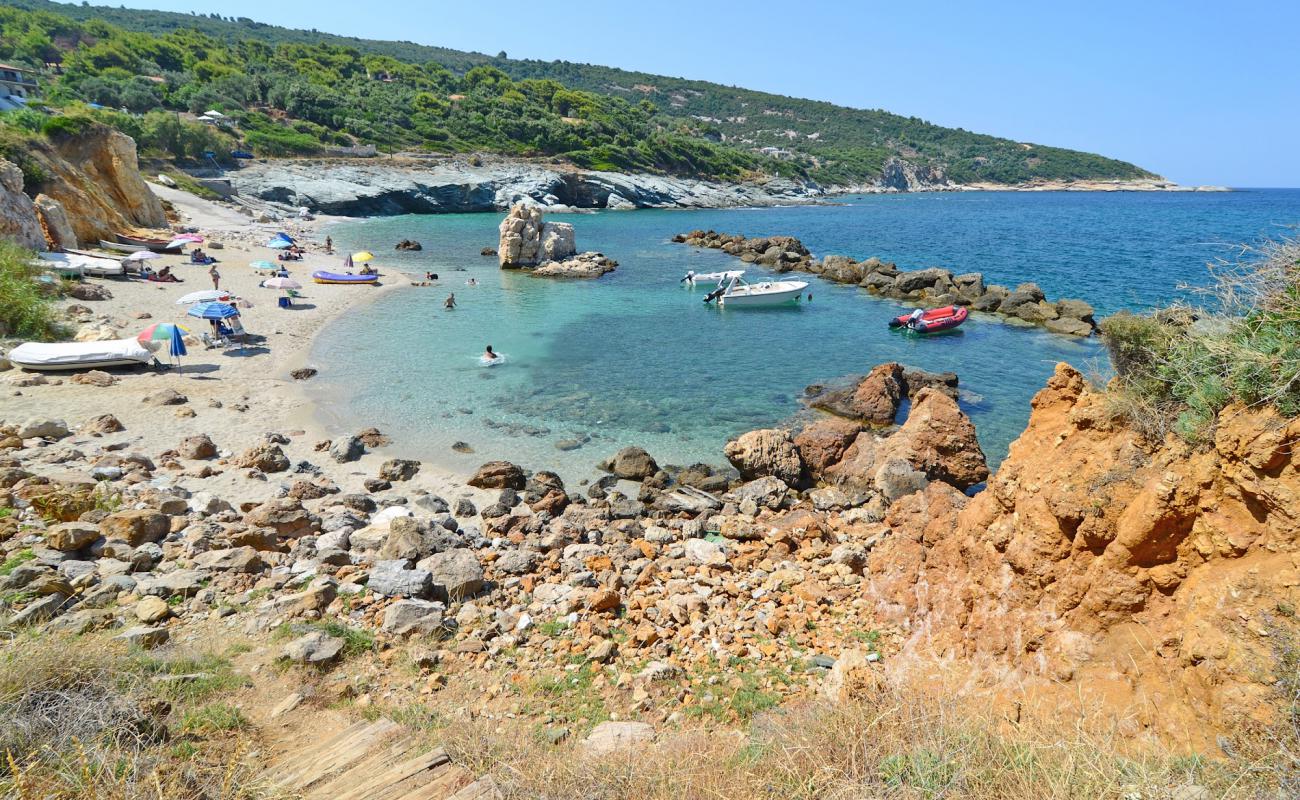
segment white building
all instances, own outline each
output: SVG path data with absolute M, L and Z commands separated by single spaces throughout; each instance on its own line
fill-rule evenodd
M 34 70 L 0 63 L 0 110 L 7 110 L 24 107 L 28 99 L 38 96 L 39 88 Z

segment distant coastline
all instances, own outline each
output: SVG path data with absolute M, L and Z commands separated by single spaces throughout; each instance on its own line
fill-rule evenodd
M 1182 186 L 1164 179 L 1056 181 L 1038 181 L 1021 184 L 974 183 L 968 184 L 928 181 L 911 174 L 867 184 L 827 186 L 784 178 L 735 183 L 649 174 L 584 170 L 568 164 L 499 157 L 433 157 L 398 156 L 374 159 L 340 158 L 272 159 L 254 162 L 241 169 L 206 176 L 227 182 L 246 201 L 267 203 L 284 210 L 306 207 L 313 212 L 352 217 L 385 216 L 408 213 L 499 212 L 522 200 L 534 202 L 552 211 L 609 209 L 757 207 L 825 202 L 844 195 L 942 191 L 1026 191 L 1153 192 L 1232 191 L 1224 186 Z

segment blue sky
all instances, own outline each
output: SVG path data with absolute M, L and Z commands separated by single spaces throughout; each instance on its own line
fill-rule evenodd
M 1028 141 L 1087 150 L 1128 160 L 1182 183 L 1300 187 L 1300 3 L 1295 0 L 1212 2 L 1112 2 L 1070 3 L 821 1 L 585 3 L 496 0 L 451 3 L 408 0 L 368 3 L 311 0 L 130 0 L 125 6 L 250 17 L 264 22 L 377 39 L 397 39 L 510 56 L 592 63 L 705 80 L 921 117 L 936 123 Z

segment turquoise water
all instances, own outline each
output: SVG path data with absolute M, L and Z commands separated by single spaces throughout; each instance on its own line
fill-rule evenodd
M 340 246 L 375 250 L 383 269 L 440 273 L 438 287 L 397 291 L 348 315 L 321 334 L 313 354 L 329 400 L 321 405 L 326 421 L 344 431 L 370 423 L 394 434 L 404 452 L 466 472 L 489 458 L 509 458 L 533 469 L 554 468 L 570 479 L 589 476 L 595 463 L 628 443 L 644 446 L 663 463 L 722 462 L 721 444 L 739 432 L 780 422 L 799 412 L 804 386 L 859 372 L 886 360 L 960 373 L 966 407 L 991 462 L 999 462 L 1027 419 L 1030 399 L 1061 360 L 1104 374 L 1106 357 L 1095 342 L 1068 339 L 975 316 L 956 333 L 922 339 L 887 330 L 886 321 L 906 307 L 808 276 L 813 303 L 784 309 L 719 309 L 701 304 L 702 291 L 683 288 L 677 281 L 689 268 L 700 272 L 739 267 L 739 262 L 721 253 L 670 243 L 671 235 L 700 227 L 752 235 L 795 234 L 816 254 L 877 255 L 907 268 L 941 265 L 959 272 L 981 271 L 991 283 L 1037 281 L 1050 297 L 1086 298 L 1102 313 L 1163 303 L 1207 279 L 1206 261 L 1235 255 L 1235 244 L 1279 235 L 1300 220 L 1300 190 L 1270 190 L 1216 194 L 972 193 L 848 197 L 837 206 L 693 211 L 670 210 L 556 215 L 576 226 L 579 250 L 596 249 L 620 261 L 619 270 L 596 281 L 555 281 L 501 269 L 478 251 L 496 243 L 499 214 L 386 217 L 338 225 L 330 231 Z M 488 343 L 508 358 L 504 365 L 483 368 L 477 358 Z M 391 245 L 406 237 L 424 243 L 420 253 L 394 253 Z M 459 308 L 443 311 L 447 292 L 455 291 Z M 580 448 L 561 452 L 556 443 L 583 439 Z M 311 287 L 312 291 L 366 291 L 356 287 Z M 450 450 L 457 440 L 471 445 L 472 455 Z

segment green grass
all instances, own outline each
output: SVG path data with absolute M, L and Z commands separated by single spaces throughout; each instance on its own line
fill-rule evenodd
M 573 670 L 535 677 L 529 684 L 526 692 L 531 698 L 525 705 L 528 713 L 545 714 L 557 721 L 589 727 L 609 719 L 609 713 L 599 689 L 594 686 L 594 680 L 600 672 L 599 668 L 588 663 L 584 663 Z
M 2 563 L 0 563 L 0 576 L 6 576 L 12 573 L 14 569 L 24 563 L 34 560 L 36 556 L 34 552 L 31 548 L 24 548 L 11 555 Z
M 213 703 L 185 712 L 182 716 L 181 728 L 184 732 L 204 734 L 246 729 L 250 724 L 241 711 L 233 705 L 222 703 Z
M 155 680 L 153 684 L 157 693 L 170 700 L 188 703 L 198 703 L 216 695 L 226 694 L 248 685 L 248 680 L 234 672 L 230 660 L 218 654 L 203 654 L 198 656 L 163 658 L 146 653 L 135 654 L 136 665 L 151 678 L 186 675 L 197 676 L 183 680 Z
M 376 644 L 374 634 L 368 630 L 351 627 L 336 621 L 326 621 L 310 623 L 286 623 L 273 630 L 273 639 L 279 641 L 294 639 L 312 631 L 321 631 L 328 635 L 344 640 L 343 656 L 351 657 L 375 650 Z
M 539 623 L 535 627 L 536 632 L 541 635 L 549 637 L 553 637 L 558 636 L 568 629 L 568 623 L 561 620 L 553 620 Z
M 34 254 L 7 238 L 0 238 L 0 336 L 45 341 L 60 338 L 66 331 L 58 319 L 53 303 L 57 285 L 44 284 L 36 279 L 41 273 L 40 268 L 32 265 Z

